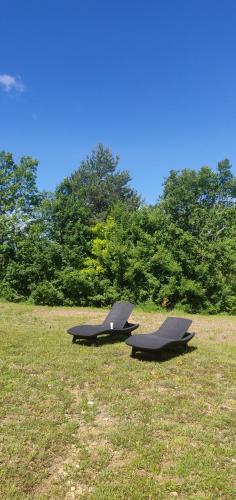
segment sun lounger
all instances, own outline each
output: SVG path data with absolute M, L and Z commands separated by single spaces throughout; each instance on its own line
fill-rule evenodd
M 173 317 L 168 317 L 164 322 L 158 330 L 150 334 L 145 334 L 135 335 L 126 340 L 126 344 L 132 347 L 132 356 L 135 356 L 136 351 L 150 351 L 154 352 L 167 347 L 169 348 L 179 346 L 183 346 L 187 351 L 187 343 L 192 339 L 195 334 L 187 332 L 188 329 L 192 322 L 191 320 L 183 318 Z
M 116 302 L 110 311 L 105 319 L 102 324 L 98 325 L 82 325 L 73 327 L 66 331 L 73 336 L 72 341 L 74 344 L 77 339 L 86 339 L 92 343 L 97 343 L 97 335 L 108 334 L 114 336 L 121 333 L 129 335 L 134 329 L 138 328 L 139 324 L 131 323 L 127 321 L 134 307 L 133 304 L 126 302 Z

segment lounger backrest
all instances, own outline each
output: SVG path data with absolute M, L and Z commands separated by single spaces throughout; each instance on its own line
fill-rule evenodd
M 177 340 L 182 338 L 187 331 L 192 322 L 190 319 L 175 317 L 168 317 L 164 322 L 159 329 L 155 333 L 159 335 L 164 338 L 175 339 Z
M 130 303 L 126 302 L 116 302 L 112 307 L 111 311 L 108 314 L 103 323 L 103 325 L 109 325 L 109 329 L 110 328 L 110 324 L 112 321 L 113 325 L 113 329 L 122 329 L 127 321 L 134 307 L 134 305 Z

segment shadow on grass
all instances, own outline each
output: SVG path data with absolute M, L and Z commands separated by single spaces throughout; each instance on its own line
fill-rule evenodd
M 194 346 L 189 346 L 187 351 L 180 349 L 176 350 L 172 349 L 164 349 L 154 352 L 149 351 L 137 352 L 136 351 L 135 356 L 130 356 L 140 361 L 159 362 L 165 362 L 171 359 L 176 357 L 190 354 L 198 348 Z
M 117 333 L 117 334 L 110 335 L 112 334 L 107 334 L 101 335 L 97 337 L 96 342 L 93 338 L 93 340 L 78 338 L 73 344 L 73 345 L 80 346 L 86 345 L 87 346 L 97 346 L 97 347 L 108 344 L 114 344 L 119 342 L 123 342 L 128 338 L 130 337 L 130 334 L 124 333 Z

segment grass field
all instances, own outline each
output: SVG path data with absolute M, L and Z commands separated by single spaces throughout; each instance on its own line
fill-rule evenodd
M 0 303 L 1 398 L 0 477 L 0 494 L 3 499 L 134 499 L 236 499 L 236 449 L 235 445 L 236 413 L 236 317 L 193 315 L 193 326 L 190 330 L 196 332 L 189 353 L 173 357 L 166 352 L 157 361 L 146 358 L 131 359 L 129 347 L 123 342 L 100 339 L 99 347 L 71 344 L 71 337 L 65 333 L 66 328 L 82 322 L 99 322 L 104 316 L 104 311 L 96 309 L 38 307 L 27 305 Z M 135 310 L 132 318 L 141 324 L 139 332 L 153 330 L 161 323 L 166 315 Z

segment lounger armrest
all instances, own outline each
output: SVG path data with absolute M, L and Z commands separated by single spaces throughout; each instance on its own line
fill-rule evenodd
M 184 336 L 181 340 L 181 341 L 186 342 L 193 338 L 195 336 L 195 332 L 189 333 L 191 332 L 187 332 L 187 335 Z
M 131 323 L 127 322 L 123 328 L 122 330 L 123 332 L 127 331 L 131 331 L 129 330 L 132 329 L 132 331 L 138 328 L 139 327 L 139 323 Z
M 121 329 L 124 330 L 130 330 L 131 326 L 133 331 L 134 330 L 139 327 L 139 323 L 128 323 L 128 320 L 127 322 L 123 328 Z

